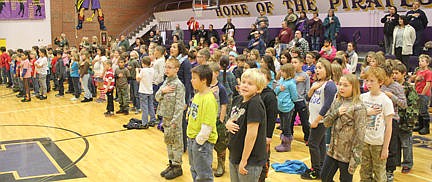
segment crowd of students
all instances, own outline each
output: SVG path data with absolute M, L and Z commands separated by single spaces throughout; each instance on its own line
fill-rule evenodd
M 220 177 L 225 173 L 226 148 L 229 149 L 230 181 L 264 181 L 269 171 L 270 146 L 276 123 L 280 122 L 280 145 L 273 147 L 278 152 L 288 152 L 294 150 L 291 145 L 294 133 L 293 127 L 297 115 L 302 126 L 304 143 L 309 147 L 311 168 L 301 175 L 303 179 L 331 181 L 338 169 L 341 181 L 351 181 L 356 168 L 360 165 L 361 181 L 393 181 L 393 172 L 398 165 L 402 165 L 402 173 L 409 173 L 413 165 L 412 132 L 417 131 L 422 135 L 429 134 L 429 116 L 428 109 L 431 89 L 432 71 L 428 68 L 432 58 L 426 54 L 418 56 L 419 66 L 414 73 L 409 72 L 400 60 L 386 59 L 383 52 L 368 52 L 359 75 L 355 74 L 357 69 L 358 57 L 355 51 L 355 43 L 349 42 L 346 51 L 337 50 L 331 37 L 327 38 L 318 52 L 314 50 L 321 42 L 317 40 L 311 44 L 302 38 L 302 31 L 289 28 L 292 18 L 288 15 L 278 38 L 286 41 L 286 34 L 294 34 L 286 45 L 281 43 L 271 47 L 262 40 L 262 32 L 252 31 L 253 38 L 241 55 L 236 51 L 235 42 L 219 44 L 216 37 L 210 37 L 209 44 L 194 45 L 190 43 L 188 48 L 180 39 L 171 45 L 169 51 L 157 41 L 150 41 L 148 46 L 144 44 L 129 50 L 122 46 L 107 50 L 100 45 L 48 49 L 35 47 L 30 51 L 1 49 L 0 66 L 2 83 L 18 92 L 22 102 L 29 102 L 33 98 L 46 100 L 52 84 L 57 97 L 64 97 L 65 93 L 73 94 L 71 101 L 77 101 L 84 91 L 84 99 L 80 102 L 107 102 L 105 116 L 109 117 L 117 114 L 142 113 L 141 121 L 135 127 L 143 130 L 160 124 L 164 130 L 164 141 L 167 146 L 169 166 L 159 174 L 169 180 L 182 175 L 182 155 L 187 149 L 193 181 L 213 181 L 213 176 Z M 213 148 L 217 153 L 217 169 L 212 172 Z M 119 101 L 119 110 L 114 114 L 114 100 Z M 223 39 L 232 40 L 233 30 L 229 35 L 222 35 Z M 329 14 L 331 24 L 336 20 L 331 10 Z M 265 19 L 257 19 L 258 24 L 266 25 Z M 65 83 L 69 87 L 65 92 Z

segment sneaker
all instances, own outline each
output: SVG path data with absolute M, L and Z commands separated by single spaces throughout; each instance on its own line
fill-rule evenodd
M 171 170 L 166 173 L 164 177 L 166 178 L 164 179 L 170 180 L 178 177 L 182 175 L 183 175 L 183 174 L 181 166 L 177 165 L 173 165 L 171 168 Z
M 32 100 L 30 99 L 25 98 L 20 101 L 22 102 L 30 102 Z
M 129 111 L 127 110 L 128 109 L 124 110 L 123 114 L 125 115 L 129 115 Z
M 404 174 L 405 174 L 409 173 L 411 169 L 407 166 L 403 166 L 402 169 L 401 173 L 402 172 Z
M 77 101 L 79 99 L 74 97 L 69 100 L 73 101 Z
M 170 160 L 170 163 L 167 168 L 160 173 L 161 176 L 164 177 L 165 177 L 165 175 L 172 169 L 172 165 Z
M 154 127 L 156 125 L 155 122 L 150 122 L 148 123 L 149 127 Z
M 430 133 L 429 128 L 425 127 L 423 128 L 419 131 L 420 136 L 421 135 L 426 135 Z
M 319 174 L 319 172 L 312 169 L 307 169 L 309 170 L 305 170 L 307 171 L 301 175 L 301 178 L 307 180 L 316 180 L 320 179 Z
M 394 178 L 394 176 L 393 172 L 389 171 L 387 171 L 386 174 L 387 178 L 387 182 L 393 182 Z
M 140 113 L 140 109 L 136 109 L 135 112 L 135 114 L 139 114 Z
M 126 111 L 122 110 L 119 110 L 114 113 L 118 114 L 122 114 Z
M 113 116 L 115 114 L 113 112 L 109 111 L 108 111 L 103 114 L 107 117 Z

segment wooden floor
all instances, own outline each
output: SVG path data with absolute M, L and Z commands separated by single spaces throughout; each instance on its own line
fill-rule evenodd
M 165 146 L 163 142 L 163 133 L 155 128 L 151 128 L 147 130 L 123 130 L 122 125 L 132 117 L 140 118 L 140 115 L 131 114 L 127 116 L 118 115 L 108 118 L 104 117 L 105 103 L 83 103 L 69 101 L 72 96 L 68 94 L 62 98 L 56 98 L 54 92 L 48 93 L 48 100 L 42 101 L 34 98 L 28 103 L 21 103 L 14 93 L 1 84 L 0 89 L 0 141 L 5 141 L 48 137 L 73 161 L 77 160 L 85 153 L 82 159 L 77 163 L 78 168 L 88 177 L 66 181 L 144 181 L 166 181 L 158 175 L 167 165 L 167 156 Z M 414 167 L 409 175 L 400 173 L 400 166 L 395 173 L 395 181 L 432 181 L 432 150 L 414 146 Z M 301 140 L 303 135 L 300 127 L 295 127 L 295 142 L 293 142 L 293 151 L 286 153 L 277 153 L 272 149 L 271 162 L 283 162 L 290 159 L 300 160 L 310 165 L 308 149 Z M 275 182 L 280 181 L 301 181 L 300 176 L 281 173 L 271 170 L 267 181 Z M 183 175 L 173 181 L 191 181 L 187 154 L 183 154 Z M 229 181 L 229 176 L 227 172 L 223 177 L 215 178 L 215 181 Z M 272 148 L 281 141 L 277 137 L 273 137 Z M 79 133 L 82 137 L 70 132 L 52 127 L 64 128 Z M 359 181 L 359 168 L 354 176 L 354 181 Z M 86 146 L 83 137 L 89 142 L 88 150 L 85 154 Z M 426 138 L 432 139 L 432 135 L 427 135 Z M 118 109 L 117 102 L 114 108 Z M 277 129 L 275 136 L 279 134 Z M 432 144 L 428 142 L 429 148 Z

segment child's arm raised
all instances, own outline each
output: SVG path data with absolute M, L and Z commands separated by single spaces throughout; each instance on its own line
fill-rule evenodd
M 239 173 L 243 175 L 246 175 L 248 172 L 245 168 L 247 164 L 247 162 L 254 146 L 257 136 L 260 122 L 248 122 L 247 126 L 247 130 L 245 138 L 244 146 L 241 160 L 239 164 Z

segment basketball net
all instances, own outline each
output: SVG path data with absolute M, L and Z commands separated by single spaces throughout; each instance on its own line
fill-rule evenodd
M 194 12 L 195 16 L 199 18 L 199 17 L 203 17 L 202 16 L 203 11 L 207 9 L 207 6 L 203 4 L 195 4 L 194 7 Z

